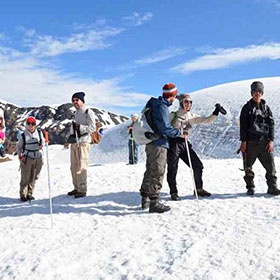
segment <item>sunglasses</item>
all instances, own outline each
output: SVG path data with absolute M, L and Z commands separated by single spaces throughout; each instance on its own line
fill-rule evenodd
M 27 125 L 30 125 L 35 126 L 36 124 L 32 122 L 27 122 Z
M 263 91 L 261 90 L 256 90 L 252 91 L 252 94 L 254 94 L 258 93 L 263 94 Z
M 192 101 L 188 100 L 185 100 L 184 103 L 188 103 L 192 104 Z

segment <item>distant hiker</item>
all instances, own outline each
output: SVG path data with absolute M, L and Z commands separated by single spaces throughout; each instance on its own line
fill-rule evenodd
M 170 207 L 159 202 L 160 196 L 165 170 L 167 158 L 168 141 L 168 137 L 173 138 L 177 137 L 182 134 L 179 129 L 172 127 L 169 121 L 169 116 L 168 107 L 172 105 L 176 97 L 177 89 L 173 83 L 163 85 L 163 95 L 157 98 L 152 98 L 146 103 L 146 108 L 151 108 L 151 121 L 153 130 L 160 138 L 151 142 L 146 145 L 146 169 L 140 191 L 142 198 L 142 209 L 147 209 L 149 206 L 149 212 L 163 213 L 170 210 Z
M 135 113 L 131 115 L 131 123 L 128 127 L 129 141 L 128 140 L 129 154 L 129 164 L 136 164 L 138 163 L 138 159 L 139 143 L 138 145 L 133 137 L 133 126 L 138 117 L 139 116 Z
M 0 118 L 0 157 L 5 157 L 4 150 L 5 134 L 5 124 L 4 117 L 1 113 Z M 2 113 L 2 110 L 1 111 Z
M 41 150 L 44 144 L 44 139 L 41 131 L 36 128 L 36 119 L 32 116 L 27 118 L 26 123 L 26 127 L 19 140 L 17 144 L 17 152 L 20 163 L 21 174 L 20 189 L 20 197 L 21 201 L 34 200 L 33 194 L 35 186 L 35 183 L 39 176 L 43 163 Z
M 258 158 L 266 171 L 266 175 L 265 175 L 268 187 L 267 193 L 273 195 L 279 195 L 280 191 L 277 187 L 277 180 L 273 152 L 274 130 L 274 121 L 271 110 L 262 98 L 264 91 L 264 87 L 261 81 L 256 81 L 251 84 L 251 92 L 252 98 L 242 107 L 240 118 L 240 138 L 241 142 L 240 150 L 243 154 L 243 158 L 245 173 L 244 179 L 246 183 L 247 195 L 254 195 L 255 184 L 254 183 L 254 173 L 252 168 L 257 158 Z
M 93 111 L 85 106 L 85 92 L 75 92 L 72 97 L 72 102 L 76 110 L 75 115 L 74 121 L 72 124 L 70 132 L 71 146 L 71 157 L 70 155 L 71 165 L 72 181 L 74 186 L 74 190 L 67 193 L 71 196 L 74 195 L 74 198 L 85 197 L 87 192 L 87 172 L 90 149 L 91 137 L 91 133 L 95 131 L 95 120 Z
M 210 116 L 206 117 L 201 117 L 195 114 L 190 112 L 192 106 L 192 102 L 190 94 L 181 94 L 177 96 L 180 105 L 179 109 L 175 112 L 171 112 L 169 116 L 171 125 L 178 129 L 183 130 L 185 134 L 189 136 L 192 131 L 193 125 L 200 124 L 204 124 L 212 122 L 220 112 L 221 108 L 224 110 L 218 103 L 214 111 Z M 167 166 L 168 164 L 167 180 L 169 185 L 171 198 L 172 200 L 176 201 L 180 200 L 178 194 L 176 178 L 178 167 L 179 159 L 182 159 L 189 167 L 190 165 L 189 160 L 187 152 L 186 141 L 183 135 L 181 135 L 175 138 L 169 138 L 169 148 L 167 156 Z M 201 161 L 194 150 L 193 151 L 192 146 L 187 140 L 192 165 L 195 184 L 198 196 L 209 196 L 212 194 L 203 189 L 203 183 L 202 179 L 203 165 Z

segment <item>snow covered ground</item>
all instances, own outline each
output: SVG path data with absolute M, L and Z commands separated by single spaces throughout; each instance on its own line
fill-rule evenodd
M 18 160 L 1 163 L 0 190 L 0 279 L 43 279 L 91 279 L 168 279 L 280 279 L 280 238 L 280 198 L 267 195 L 263 169 L 258 162 L 255 166 L 257 192 L 254 197 L 246 197 L 244 187 L 243 174 L 239 169 L 242 164 L 240 159 L 203 159 L 205 169 L 204 176 L 205 188 L 214 194 L 211 198 L 201 199 L 197 202 L 192 195 L 192 186 L 189 171 L 182 163 L 179 167 L 178 186 L 182 201 L 178 202 L 170 201 L 166 180 L 162 192 L 162 200 L 172 207 L 171 211 L 163 214 L 151 214 L 140 209 L 139 189 L 145 168 L 144 162 L 134 166 L 126 165 L 126 161 L 98 165 L 92 163 L 88 170 L 88 197 L 75 199 L 66 195 L 72 188 L 69 166 L 69 151 L 59 146 L 50 146 L 49 151 L 51 163 L 51 185 L 53 198 L 54 228 L 50 229 L 48 190 L 46 164 L 42 172 L 34 194 L 36 200 L 31 203 L 21 203 L 18 198 L 19 184 Z M 276 165 L 279 171 L 280 159 L 276 157 Z

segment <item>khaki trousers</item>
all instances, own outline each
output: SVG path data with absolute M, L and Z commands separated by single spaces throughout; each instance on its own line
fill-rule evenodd
M 90 144 L 88 143 L 79 143 L 79 149 L 76 143 L 75 144 L 71 144 L 71 154 L 70 158 L 71 162 L 71 168 L 70 166 L 72 176 L 72 180 L 74 187 L 74 189 L 78 192 L 82 193 L 86 193 L 87 191 L 87 172 L 88 162 L 90 151 Z
M 31 158 L 27 158 L 25 162 L 21 161 L 20 166 L 21 171 L 20 192 L 20 198 L 25 197 L 28 195 L 32 195 L 35 187 L 35 183 L 39 176 L 40 172 L 42 168 L 43 162 L 42 158 L 33 159 Z
M 160 191 L 162 187 L 164 176 L 167 159 L 167 148 L 159 146 L 154 145 L 150 143 L 146 145 L 146 169 L 140 190 L 140 194 L 145 197 L 149 197 L 151 200 L 155 200 L 159 199 L 160 195 Z

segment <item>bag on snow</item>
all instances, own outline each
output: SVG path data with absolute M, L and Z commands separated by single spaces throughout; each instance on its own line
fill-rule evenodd
M 135 141 L 140 145 L 147 144 L 160 138 L 159 137 L 153 130 L 152 113 L 152 108 L 146 108 L 145 106 L 140 115 L 136 121 L 133 126 L 132 134 Z

